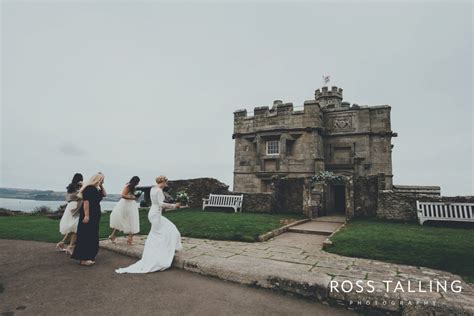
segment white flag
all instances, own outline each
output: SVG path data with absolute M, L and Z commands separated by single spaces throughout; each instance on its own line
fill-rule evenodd
M 329 83 L 330 79 L 330 77 L 328 74 L 327 76 L 323 75 L 323 80 L 324 84 L 325 84 Z

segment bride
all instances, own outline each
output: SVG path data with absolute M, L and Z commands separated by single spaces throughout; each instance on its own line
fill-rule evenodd
M 157 185 L 152 187 L 150 193 L 150 198 L 152 202 L 148 215 L 148 218 L 151 223 L 151 229 L 147 238 L 141 260 L 125 268 L 116 269 L 116 273 L 145 273 L 165 270 L 171 266 L 175 252 L 182 249 L 180 233 L 174 224 L 161 214 L 164 208 L 172 209 L 180 207 L 180 203 L 173 204 L 165 203 L 162 189 L 168 185 L 168 179 L 164 176 L 157 176 L 156 181 Z

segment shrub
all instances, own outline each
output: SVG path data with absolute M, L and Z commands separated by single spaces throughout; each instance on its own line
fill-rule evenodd
M 67 206 L 67 204 L 62 204 L 64 205 L 61 205 L 57 208 L 56 213 L 58 213 L 63 214 Z
M 50 207 L 46 206 L 38 206 L 40 207 L 35 207 L 35 208 L 32 213 L 33 214 L 37 215 L 39 214 L 43 214 L 52 213 L 52 211 Z

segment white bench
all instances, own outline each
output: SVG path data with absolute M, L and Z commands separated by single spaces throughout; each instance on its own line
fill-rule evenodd
M 202 210 L 203 210 L 207 207 L 230 207 L 234 208 L 234 212 L 237 212 L 240 208 L 240 213 L 242 210 L 243 195 L 226 195 L 210 194 L 208 199 L 203 199 L 203 203 Z
M 416 201 L 417 212 L 419 221 L 421 225 L 428 220 L 458 221 L 463 222 L 474 222 L 474 203 L 460 203 L 438 202 L 424 202 Z

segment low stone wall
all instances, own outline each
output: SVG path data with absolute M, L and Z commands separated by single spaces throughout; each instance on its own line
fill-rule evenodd
M 192 208 L 202 208 L 202 198 L 208 198 L 209 194 L 244 195 L 242 210 L 244 212 L 269 213 L 291 213 L 304 214 L 303 198 L 304 184 L 304 179 L 279 179 L 275 185 L 275 190 L 271 193 L 248 193 L 232 192 L 228 190 L 229 186 L 213 178 L 196 178 L 198 179 L 178 180 L 169 180 L 169 193 L 173 198 L 179 190 L 187 192 L 190 200 L 189 206 Z M 144 199 L 140 205 L 144 207 L 150 205 L 150 192 L 151 186 L 139 186 L 138 189 L 144 192 Z
M 446 202 L 457 203 L 474 203 L 474 196 L 458 196 L 452 197 L 428 195 L 399 193 L 391 190 L 385 190 L 383 191 L 379 191 L 378 200 L 377 218 L 391 220 L 411 222 L 417 221 L 416 201 Z
M 283 179 L 275 179 L 273 182 L 274 190 L 273 188 L 274 200 L 273 211 L 276 213 L 295 213 L 302 214 L 304 207 L 303 198 L 305 179 L 303 178 L 287 178 Z
M 398 192 L 396 193 L 415 194 L 419 194 L 436 196 L 440 196 L 441 194 L 441 188 L 438 186 L 424 186 L 404 185 L 393 185 L 393 191 Z
M 189 206 L 193 208 L 197 208 L 202 207 L 202 199 L 208 197 L 210 193 L 217 194 L 229 194 L 228 190 L 229 186 L 213 178 L 196 178 L 198 179 L 178 180 L 169 181 L 169 191 L 172 196 L 175 196 L 177 192 L 182 191 L 188 192 L 187 193 L 190 201 Z
M 193 208 L 198 208 L 202 207 L 202 199 L 208 197 L 210 193 L 219 194 L 229 194 L 229 186 L 213 178 L 195 178 L 197 179 L 175 180 L 171 180 L 168 182 L 170 195 L 174 197 L 178 191 L 183 191 L 187 192 L 190 201 L 189 206 Z M 150 206 L 150 198 L 149 193 L 152 186 L 139 186 L 138 189 L 144 192 L 144 201 L 141 206 Z
M 274 201 L 273 195 L 270 193 L 247 193 L 231 192 L 232 195 L 237 195 L 244 194 L 243 200 L 242 212 L 268 213 L 271 213 Z

